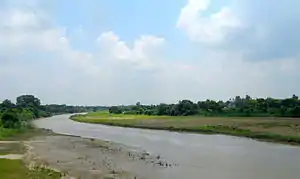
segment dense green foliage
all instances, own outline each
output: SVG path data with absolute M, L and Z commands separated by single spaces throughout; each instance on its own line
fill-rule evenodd
M 103 109 L 107 109 L 105 107 L 97 106 L 76 106 L 58 105 L 54 104 L 48 105 L 41 105 L 41 100 L 32 95 L 24 95 L 17 97 L 15 104 L 9 100 L 4 100 L 0 105 L 0 127 L 7 128 L 11 128 L 15 129 L 26 128 L 30 120 L 43 117 L 48 117 L 56 114 L 73 113 L 79 113 L 86 112 L 95 111 Z
M 46 105 L 42 106 L 43 111 L 45 111 L 51 114 L 57 114 L 74 113 L 79 113 L 86 112 L 97 111 L 107 109 L 107 107 L 99 106 L 70 106 L 66 105 L 50 104 L 51 105 Z
M 142 106 L 139 102 L 135 105 L 129 106 L 114 106 L 109 109 L 109 113 L 121 114 L 119 113 L 130 114 L 160 115 L 179 116 L 199 115 L 206 116 L 248 116 L 265 117 L 269 116 L 282 117 L 300 117 L 300 101 L 298 96 L 294 95 L 290 98 L 283 99 L 265 98 L 260 98 L 254 99 L 247 95 L 243 98 L 237 96 L 233 99 L 226 101 L 216 101 L 212 100 L 200 101 L 196 103 L 189 100 L 184 100 L 180 101 L 176 104 L 143 105 Z

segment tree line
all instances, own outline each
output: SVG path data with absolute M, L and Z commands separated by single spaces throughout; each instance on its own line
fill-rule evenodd
M 278 117 L 300 117 L 300 101 L 297 95 L 293 95 L 292 97 L 283 99 L 267 98 L 251 98 L 248 94 L 244 97 L 237 96 L 229 100 L 225 101 L 217 101 L 211 100 L 199 101 L 195 103 L 189 100 L 182 100 L 175 104 L 166 104 L 162 103 L 158 105 L 143 105 L 139 102 L 136 103 L 136 105 L 124 106 L 113 106 L 109 108 L 109 113 L 122 114 L 133 114 L 156 115 L 179 116 L 199 115 L 204 116 L 222 116 L 251 117 L 249 116 L 258 117 L 267 117 L 271 116 Z
M 7 99 L 0 103 L 0 127 L 9 128 L 19 128 L 26 127 L 29 121 L 33 119 L 44 117 L 49 117 L 53 115 L 69 113 L 80 113 L 85 112 L 96 111 L 106 109 L 106 107 L 98 106 L 73 106 L 53 104 L 47 105 L 42 105 L 40 99 L 32 95 L 23 95 L 16 98 L 16 104 Z

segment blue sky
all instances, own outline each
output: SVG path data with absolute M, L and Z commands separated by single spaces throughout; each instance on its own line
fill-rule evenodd
M 70 1 L 66 0 L 57 1 L 54 3 L 52 2 L 50 6 L 49 11 L 53 16 L 54 21 L 59 25 L 67 28 L 68 35 L 73 39 L 73 46 L 76 48 L 83 48 L 89 50 L 93 49 L 93 44 L 88 44 L 96 38 L 100 32 L 112 30 L 123 40 L 127 42 L 129 46 L 132 46 L 135 39 L 141 35 L 154 34 L 168 39 L 168 43 L 173 44 L 167 50 L 169 55 L 175 60 L 176 59 L 186 57 L 186 54 L 192 55 L 196 48 L 192 46 L 184 34 L 178 29 L 174 28 L 174 24 L 176 24 L 177 19 L 182 7 L 186 4 L 187 0 L 180 0 L 176 1 L 172 0 L 166 0 L 162 1 L 158 0 L 146 0 L 142 1 L 138 0 L 127 1 L 113 0 L 91 0 L 87 1 L 79 0 L 74 0 L 70 9 Z M 230 0 L 221 0 L 212 2 L 205 14 L 209 15 L 218 11 Z M 177 49 L 183 49 L 189 53 L 184 54 L 178 53 Z M 77 34 L 81 32 L 85 39 L 79 38 Z M 75 34 L 77 38 L 71 37 Z
M 68 0 L 63 0 L 51 5 L 53 6 L 48 10 L 54 15 L 55 22 L 61 26 L 66 26 L 68 32 L 73 40 L 73 46 L 86 49 L 88 50 L 93 49 L 93 44 L 89 44 L 102 32 L 112 30 L 123 40 L 127 42 L 129 46 L 133 46 L 133 41 L 141 35 L 155 34 L 158 36 L 162 36 L 169 39 L 174 46 L 178 46 L 185 47 L 189 46 L 188 40 L 185 37 L 180 31 L 174 28 L 179 12 L 186 2 L 185 0 L 172 1 L 168 0 L 164 1 L 154 0 L 137 1 L 139 0 L 127 1 L 114 0 L 110 1 L 102 0 L 99 1 L 95 0 L 91 0 L 87 3 L 81 0 L 77 0 L 72 3 L 72 8 L 69 8 L 70 4 Z M 85 39 L 72 38 L 74 34 L 78 36 L 79 31 L 82 33 Z M 170 47 L 170 55 L 176 56 L 180 55 Z M 86 40 L 84 44 L 80 40 Z
M 252 0 L 130 0 L 76 0 L 72 1 L 66 0 L 5 0 L 0 2 L 0 83 L 3 84 L 0 99 L 12 99 L 21 94 L 35 94 L 46 103 L 91 104 L 130 104 L 140 101 L 144 103 L 176 102 L 181 99 L 189 99 L 195 101 L 209 98 L 226 100 L 233 96 L 249 94 L 254 97 L 285 97 L 300 93 L 300 87 L 295 85 L 300 79 L 300 66 L 299 55 L 300 37 L 298 33 L 300 29 L 300 15 L 298 9 L 300 3 L 293 0 L 279 2 Z

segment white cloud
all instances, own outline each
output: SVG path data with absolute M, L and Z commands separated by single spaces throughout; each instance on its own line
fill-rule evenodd
M 92 70 L 96 70 L 92 64 L 92 55 L 88 53 L 77 51 L 72 49 L 66 36 L 64 28 L 59 28 L 52 26 L 51 21 L 46 18 L 43 14 L 33 13 L 33 11 L 25 10 L 21 8 L 13 8 L 2 12 L 2 18 L 0 22 L 0 38 L 1 56 L 13 56 L 16 52 L 20 53 L 24 53 L 32 51 L 35 52 L 41 51 L 45 53 L 56 53 L 61 60 L 62 64 L 67 63 L 72 66 L 77 67 L 89 73 Z M 19 58 L 21 57 L 15 57 L 15 60 Z
M 244 25 L 242 23 L 234 13 L 230 7 L 223 7 L 219 12 L 212 14 L 207 17 L 203 15 L 203 12 L 208 9 L 210 4 L 210 0 L 189 0 L 186 6 L 182 8 L 177 23 L 177 28 L 181 29 L 187 34 L 190 39 L 194 41 L 198 41 L 208 43 L 217 43 L 222 41 L 226 39 L 226 37 L 234 28 L 240 28 Z
M 152 67 L 156 63 L 152 61 L 159 56 L 159 50 L 163 47 L 165 43 L 165 39 L 163 38 L 150 35 L 145 35 L 140 37 L 139 39 L 135 40 L 133 47 L 131 48 L 115 34 L 111 31 L 105 32 L 100 35 L 97 40 L 101 48 L 106 50 L 113 59 L 128 62 L 137 67 L 138 68 L 145 68 Z
M 72 49 L 68 39 L 63 28 L 53 26 L 52 22 L 37 10 L 31 10 L 27 8 L 13 6 L 1 9 L 0 22 L 0 60 L 1 65 L 0 72 L 0 77 L 1 88 L 1 99 L 8 98 L 12 99 L 21 94 L 26 93 L 32 93 L 43 96 L 49 102 L 54 102 L 58 100 L 52 97 L 56 95 L 62 97 L 67 96 L 65 90 L 71 91 L 76 84 L 76 80 L 79 76 L 87 78 L 96 74 L 102 73 L 100 67 L 94 66 L 93 55 L 89 53 Z M 71 102 L 71 95 L 65 100 Z
M 243 95 L 248 94 L 255 97 L 266 96 L 284 97 L 300 91 L 299 87 L 296 82 L 300 80 L 300 58 L 296 55 L 286 58 L 268 58 L 264 61 L 257 59 L 249 60 L 250 56 L 239 50 L 229 50 L 210 48 L 202 49 L 200 44 L 201 54 L 194 57 L 185 58 L 175 61 L 163 52 L 171 44 L 167 43 L 167 39 L 153 35 L 137 35 L 137 39 L 130 42 L 126 42 L 112 31 L 102 32 L 96 40 L 96 48 L 95 53 L 73 48 L 72 40 L 66 33 L 67 27 L 57 26 L 46 13 L 36 9 L 36 5 L 25 8 L 17 7 L 1 9 L 0 14 L 0 69 L 1 99 L 8 98 L 12 99 L 23 93 L 32 93 L 38 96 L 46 103 L 93 104 L 131 104 L 139 101 L 146 103 L 175 102 L 182 99 L 200 100 L 208 98 L 217 99 L 227 99 L 236 95 Z M 181 11 L 177 27 L 185 31 L 191 40 L 207 44 L 212 44 L 226 41 L 237 30 L 243 29 L 248 21 L 241 23 L 241 19 L 230 6 L 224 7 L 218 12 L 206 17 L 202 14 L 210 6 L 210 1 L 189 1 L 189 3 Z M 263 23 L 258 23 L 260 29 L 257 38 L 247 37 L 258 41 L 265 40 L 272 30 Z M 85 27 L 81 25 L 81 33 L 88 34 Z M 191 56 L 187 52 L 182 51 L 187 56 Z M 182 50 L 178 46 L 175 50 Z
M 133 69 L 148 69 L 156 63 L 151 59 L 159 54 L 160 47 L 164 46 L 165 39 L 149 35 L 142 36 L 134 42 L 133 48 L 130 48 L 126 43 L 121 41 L 113 32 L 104 32 L 99 36 L 98 41 L 100 47 L 99 51 L 107 51 L 110 53 L 106 55 L 99 53 L 90 53 L 73 49 L 65 32 L 64 28 L 54 26 L 50 20 L 44 17 L 44 14 L 34 13 L 26 8 L 26 10 L 21 7 L 14 7 L 13 9 L 7 8 L 3 12 L 7 19 L 14 19 L 14 22 L 6 21 L 0 21 L 0 52 L 1 62 L 0 74 L 1 76 L 0 83 L 5 84 L 2 88 L 1 99 L 8 98 L 12 99 L 21 94 L 26 93 L 32 93 L 39 96 L 47 103 L 52 102 L 78 104 L 96 104 L 104 99 L 103 103 L 109 104 L 129 101 L 134 98 L 134 94 L 128 95 L 134 90 L 136 83 L 133 79 L 140 74 L 142 79 L 147 77 L 138 73 Z M 110 99 L 113 96 L 119 96 L 119 98 Z M 150 84 L 151 78 L 149 77 L 148 83 Z M 127 95 L 122 94 L 126 91 Z
M 31 47 L 44 49 L 51 50 L 61 50 L 65 44 L 61 39 L 64 38 L 64 34 L 63 30 L 58 28 L 48 27 L 49 21 L 41 14 L 37 13 L 27 10 L 19 8 L 14 8 L 12 9 L 4 9 L 0 14 L 0 38 L 2 39 L 0 43 L 1 48 L 14 50 L 17 48 L 21 48 L 18 50 L 23 50 L 25 46 L 25 48 L 31 48 Z
M 9 11 L 11 12 L 2 12 L 1 15 L 2 16 L 1 20 L 4 26 L 9 27 L 16 28 L 26 26 L 33 26 L 31 27 L 37 26 L 38 22 L 37 23 L 36 15 L 32 12 L 24 12 L 17 9 L 13 9 Z
M 246 93 L 256 96 L 266 96 L 285 97 L 294 93 L 299 93 L 300 89 L 293 83 L 300 80 L 300 63 L 299 53 L 295 48 L 298 44 L 296 31 L 300 29 L 300 26 L 296 25 L 299 21 L 297 8 L 293 5 L 294 1 L 273 4 L 257 0 L 231 1 L 232 4 L 222 7 L 218 12 L 209 14 L 209 10 L 212 0 L 189 0 L 186 6 L 182 8 L 176 25 L 180 29 L 186 33 L 190 40 L 197 42 L 200 49 L 204 46 L 207 51 L 203 50 L 197 64 L 193 64 L 195 73 L 190 75 L 196 78 L 201 89 L 209 96 L 222 96 L 245 95 Z

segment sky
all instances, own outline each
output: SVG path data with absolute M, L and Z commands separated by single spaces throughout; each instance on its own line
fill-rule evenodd
M 293 0 L 280 1 L 260 0 L 107 0 L 0 0 L 0 100 L 13 99 L 22 94 L 33 94 L 41 99 L 44 104 L 55 103 L 77 105 L 103 105 L 134 104 L 138 101 L 144 104 L 173 103 L 183 99 L 195 101 L 208 99 L 225 100 L 238 95 L 242 96 L 283 98 L 300 94 L 300 58 L 299 54 L 300 40 L 300 13 L 298 9 L 300 2 Z

